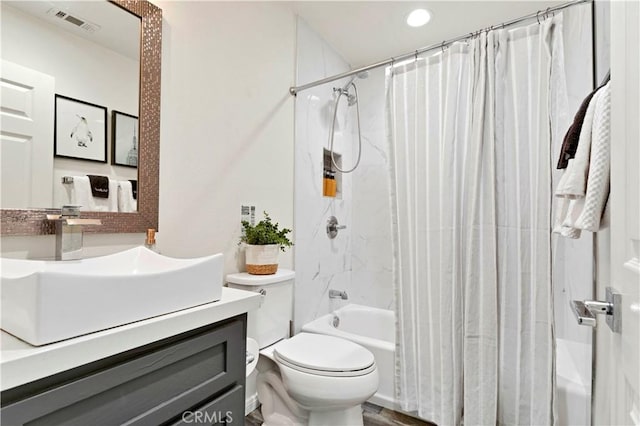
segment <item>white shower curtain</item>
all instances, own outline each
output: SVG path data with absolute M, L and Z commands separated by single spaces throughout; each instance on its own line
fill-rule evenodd
M 394 228 L 394 278 L 398 314 L 397 393 L 402 409 L 443 425 L 459 425 L 464 414 L 464 425 L 517 424 L 550 425 L 553 421 L 553 346 L 551 272 L 551 147 L 557 136 L 558 99 L 565 95 L 561 14 L 544 22 L 516 29 L 490 31 L 466 43 L 457 43 L 436 55 L 391 68 L 387 74 L 387 127 L 391 158 L 392 219 Z

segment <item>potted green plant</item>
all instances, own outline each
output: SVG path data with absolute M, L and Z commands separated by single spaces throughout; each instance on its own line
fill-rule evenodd
M 281 249 L 284 253 L 286 247 L 291 247 L 293 244 L 287 236 L 292 230 L 285 228 L 279 229 L 279 223 L 273 223 L 267 212 L 264 212 L 264 219 L 252 226 L 248 221 L 242 221 L 243 233 L 240 239 L 240 243 L 246 243 L 246 266 L 248 274 L 261 275 L 276 274 L 278 267 L 278 254 Z

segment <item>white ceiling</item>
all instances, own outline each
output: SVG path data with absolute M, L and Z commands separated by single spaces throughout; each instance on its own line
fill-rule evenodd
M 355 68 L 397 56 L 436 43 L 510 20 L 564 2 L 543 0 L 533 1 L 520 0 L 502 1 L 448 1 L 297 1 L 285 3 L 336 49 L 343 59 Z M 407 14 L 415 8 L 426 8 L 432 12 L 432 19 L 427 25 L 419 28 L 410 28 L 405 22 Z
M 139 18 L 119 7 L 106 1 L 94 0 L 42 0 L 36 1 L 12 0 L 1 0 L 4 5 L 9 5 L 37 19 L 42 23 L 55 26 L 70 33 L 115 51 L 137 61 L 140 54 L 140 31 L 141 22 Z M 53 9 L 63 11 L 82 20 L 96 24 L 101 28 L 92 33 L 87 32 L 72 24 L 47 13 Z

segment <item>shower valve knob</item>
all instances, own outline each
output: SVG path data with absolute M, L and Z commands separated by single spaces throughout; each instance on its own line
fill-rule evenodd
M 328 219 L 327 223 L 326 230 L 329 239 L 334 239 L 337 235 L 339 230 L 348 228 L 344 225 L 338 225 L 338 222 L 336 216 L 332 216 Z

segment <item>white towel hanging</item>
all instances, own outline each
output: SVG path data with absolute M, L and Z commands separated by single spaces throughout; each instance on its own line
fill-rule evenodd
M 69 197 L 71 204 L 81 206 L 80 211 L 118 212 L 117 190 L 118 192 L 117 180 L 109 179 L 109 198 L 97 198 L 92 195 L 90 181 L 87 176 L 73 176 L 73 182 L 71 185 Z
M 118 212 L 133 212 L 137 211 L 137 201 L 133 197 L 133 192 L 132 185 L 130 181 L 126 180 L 127 181 L 118 181 Z
M 595 232 L 599 230 L 602 216 L 608 198 L 610 186 L 610 117 L 611 105 L 609 83 L 602 90 L 602 95 L 598 102 L 595 114 L 588 178 L 585 198 L 581 213 L 575 223 L 575 227 L 584 230 Z
M 557 189 L 555 195 L 560 198 L 555 226 L 553 231 L 569 238 L 579 238 L 582 230 L 595 232 L 600 229 L 601 221 L 609 194 L 610 176 L 610 83 L 607 83 L 592 99 L 589 105 L 580 136 L 576 157 L 570 161 Z
M 602 94 L 603 90 L 601 88 L 592 98 L 587 109 L 583 123 L 575 156 L 573 159 L 569 160 L 568 165 L 560 180 L 555 192 L 556 197 L 562 197 L 571 199 L 575 199 L 584 197 L 586 189 L 586 184 L 589 166 L 589 161 L 592 138 L 592 132 L 595 113 L 597 103 Z
M 69 194 L 70 204 L 80 206 L 80 211 L 90 211 L 93 197 L 91 192 L 90 181 L 87 176 L 73 176 L 72 182 L 69 188 Z

